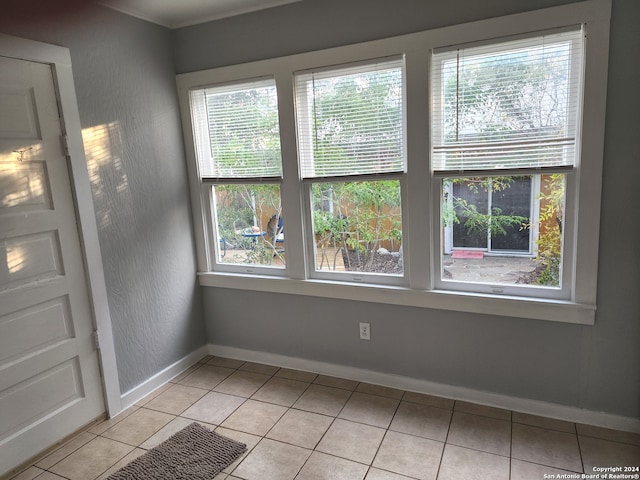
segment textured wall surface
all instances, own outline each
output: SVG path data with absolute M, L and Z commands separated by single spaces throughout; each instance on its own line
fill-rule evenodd
M 170 30 L 100 7 L 95 7 L 49 21 L 45 18 L 26 24 L 1 23 L 5 33 L 63 46 L 70 49 L 89 171 L 91 179 L 113 329 L 121 391 L 125 393 L 205 343 L 200 292 L 196 282 L 194 248 L 186 169 L 177 101 Z
M 629 52 L 640 52 L 640 3 L 635 0 L 613 0 L 603 188 L 598 285 L 598 308 L 595 326 L 587 326 L 344 301 L 209 288 L 203 291 L 208 340 L 212 343 L 305 358 L 397 374 L 448 384 L 632 417 L 640 417 L 640 286 L 638 200 L 635 186 L 640 175 L 640 124 L 637 111 L 640 106 L 640 70 L 638 62 L 628 61 Z M 174 31 L 177 70 L 185 72 L 339 45 L 568 2 L 560 0 L 530 0 L 518 2 L 507 0 L 394 1 L 374 0 L 309 0 L 282 7 Z M 357 323 L 361 320 L 371 321 L 372 337 L 370 344 L 357 340 Z
M 572 3 L 577 0 L 449 0 L 305 0 L 280 7 L 174 30 L 176 70 L 181 73 L 316 50 L 414 32 L 561 4 Z

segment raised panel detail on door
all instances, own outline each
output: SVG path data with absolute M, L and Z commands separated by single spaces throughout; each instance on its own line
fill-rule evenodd
M 1 116 L 0 121 L 0 137 L 5 138 L 39 138 L 37 119 L 37 115 L 33 88 L 23 88 L 17 87 L 5 86 L 0 88 L 0 109 L 4 110 L 6 114 Z
M 83 395 L 79 368 L 77 359 L 71 359 L 61 364 L 47 370 L 4 391 L 0 395 L 0 409 L 3 413 L 0 423 L 0 438 L 7 439 L 22 429 L 47 417 L 56 411 L 77 401 Z
M 0 204 L 0 214 L 29 212 L 36 210 L 51 210 L 51 201 L 47 193 L 50 189 L 48 185 L 44 161 L 31 161 L 27 162 L 23 160 L 22 162 L 0 162 L 0 169 Z
M 66 339 L 72 338 L 74 335 L 67 297 L 63 296 L 19 311 L 4 317 L 0 325 L 0 361 L 14 361 Z
M 0 268 L 0 288 L 10 288 L 15 285 L 64 274 L 60 253 L 59 241 L 56 232 L 51 231 L 0 240 L 0 259 L 5 258 L 5 268 Z

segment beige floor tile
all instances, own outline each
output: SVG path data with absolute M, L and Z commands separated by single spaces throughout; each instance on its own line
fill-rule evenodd
M 454 412 L 447 439 L 447 443 L 500 455 L 509 456 L 510 452 L 511 434 L 511 423 L 507 421 L 501 420 L 454 411 Z
M 286 407 L 278 405 L 251 400 L 248 400 L 243 404 L 220 425 L 223 427 L 248 433 L 263 436 L 274 426 L 287 410 Z
M 383 428 L 387 428 L 390 424 L 400 401 L 395 399 L 355 392 L 350 398 L 340 413 L 338 417 L 345 419 Z
M 206 390 L 201 389 L 178 384 L 175 384 L 146 404 L 145 408 L 156 410 L 167 413 L 177 415 L 181 413 L 206 394 Z
M 214 392 L 209 392 L 184 412 L 180 416 L 211 424 L 219 425 L 243 403 L 247 400 L 245 398 Z
M 231 474 L 247 480 L 292 480 L 300 470 L 312 451 L 268 439 L 263 439 L 239 465 Z
M 124 467 L 132 461 L 144 454 L 146 450 L 140 448 L 136 448 L 128 454 L 105 472 L 96 479 L 99 480 L 105 480 L 112 474 Z
M 168 423 L 176 417 L 173 415 L 144 408 L 141 408 L 113 427 L 104 432 L 102 436 L 135 446 L 138 446 L 162 428 Z
M 357 392 L 387 397 L 395 399 L 400 399 L 403 397 L 404 391 L 393 388 L 387 387 L 366 383 L 359 383 L 355 391 Z
M 539 427 L 563 432 L 575 434 L 576 432 L 575 424 L 567 421 L 560 420 L 517 412 L 512 412 L 512 421 L 516 423 Z
M 252 396 L 261 386 L 269 380 L 269 376 L 257 373 L 241 371 L 236 371 L 215 387 L 213 391 L 248 398 Z
M 511 458 L 511 480 L 523 480 L 561 478 L 572 478 L 566 475 L 574 475 L 577 473 L 566 470 L 558 469 L 552 467 L 535 464 Z M 559 475 L 565 475 L 563 477 Z
M 324 480 L 328 479 L 335 480 L 363 480 L 367 472 L 368 468 L 366 465 L 329 455 L 317 452 L 313 452 L 296 478 L 296 480 Z
M 71 480 L 91 480 L 96 478 L 116 463 L 134 449 L 133 446 L 105 438 L 101 437 L 97 437 L 60 462 L 50 468 L 50 471 L 56 474 L 67 478 Z
M 186 376 L 178 382 L 183 385 L 210 390 L 236 371 L 233 369 L 211 365 L 202 365 L 202 366 L 190 374 Z
M 436 480 L 466 479 L 528 480 L 579 472 L 594 473 L 593 467 L 640 465 L 640 435 L 632 433 L 579 424 L 470 403 L 295 370 L 217 357 L 204 357 L 198 363 L 117 416 L 95 425 L 44 457 L 11 480 L 101 480 L 195 421 L 227 437 L 247 444 L 247 451 L 215 479 L 225 480 L 315 480 L 423 480 Z
M 483 405 L 461 401 L 456 401 L 455 404 L 454 410 L 466 413 L 498 419 L 510 421 L 511 419 L 511 411 L 507 410 Z
M 211 355 L 206 355 L 199 360 L 198 359 L 198 363 L 202 364 L 206 364 L 207 362 L 213 358 L 213 356 Z
M 276 440 L 310 449 L 314 449 L 333 421 L 332 417 L 294 409 L 289 409 L 272 429 L 268 432 L 267 437 Z
M 176 417 L 170 422 L 140 445 L 140 448 L 148 450 L 157 446 L 181 430 L 194 422 L 194 420 L 182 417 Z M 211 430 L 215 429 L 215 425 L 208 424 L 203 422 L 197 422 L 201 425 Z
M 66 478 L 55 474 L 49 471 L 46 471 L 36 478 L 38 479 L 36 480 L 67 480 Z
M 44 470 L 48 469 L 83 446 L 87 443 L 97 437 L 93 433 L 83 432 L 74 437 L 48 455 L 36 462 L 35 466 Z
M 212 358 L 208 360 L 207 364 L 214 365 L 236 369 L 243 365 L 246 362 L 242 360 L 238 360 L 222 357 L 213 356 Z
M 422 480 L 435 480 L 442 454 L 444 443 L 390 431 L 386 434 L 373 463 L 374 467 Z
M 402 401 L 399 406 L 397 411 L 389 428 L 390 430 L 410 434 L 443 442 L 446 440 L 453 411 L 430 406 Z
M 152 392 L 147 395 L 139 401 L 134 404 L 137 406 L 143 406 L 170 388 L 174 384 L 170 383 L 166 383 Z
M 409 477 L 402 475 L 383 470 L 371 467 L 365 479 L 366 480 L 414 480 Z
M 253 435 L 246 433 L 228 429 L 221 427 L 217 427 L 215 432 L 230 439 L 240 442 L 247 446 L 247 450 L 222 472 L 229 475 L 253 449 L 262 439 L 260 436 Z
M 44 470 L 34 466 L 30 466 L 30 467 L 16 475 L 11 478 L 11 480 L 32 480 L 44 472 Z
M 314 381 L 314 383 L 321 385 L 353 391 L 358 386 L 359 382 L 351 380 L 334 377 L 330 376 L 322 375 L 318 375 Z
M 282 368 L 277 371 L 275 375 L 277 377 L 281 377 L 310 383 L 314 381 L 318 375 L 314 373 L 297 370 L 285 368 Z
M 640 467 L 640 446 L 633 445 L 609 441 L 590 437 L 580 436 L 579 442 L 585 473 L 594 473 L 593 467 L 620 467 L 629 466 Z
M 513 424 L 512 458 L 566 470 L 582 472 L 582 464 L 576 435 L 563 432 L 554 431 L 536 427 L 518 424 Z
M 377 427 L 351 422 L 346 420 L 336 419 L 320 442 L 315 451 L 317 451 L 341 457 L 350 460 L 366 464 L 371 463 L 384 436 L 385 430 Z
M 270 376 L 274 375 L 279 369 L 279 367 L 258 363 L 250 362 L 246 362 L 238 369 L 242 371 L 247 371 L 251 372 L 258 373 Z
M 187 376 L 194 372 L 202 367 L 202 363 L 196 363 L 183 371 L 179 374 L 172 378 L 169 382 L 170 383 L 178 383 Z
M 87 431 L 94 434 L 99 435 L 103 433 L 136 411 L 140 408 L 138 405 L 133 405 L 126 409 L 115 416 L 91 427 Z M 165 388 L 169 388 L 168 384 Z
M 446 445 L 444 451 L 437 479 L 440 480 L 457 480 L 461 479 L 470 480 L 509 480 L 510 472 L 510 459 L 506 457 L 478 451 L 452 445 Z
M 321 414 L 333 416 L 337 416 L 347 401 L 351 394 L 348 390 L 312 384 L 294 404 L 294 408 Z
M 302 382 L 285 378 L 273 377 L 260 388 L 252 397 L 253 399 L 285 406 L 292 406 L 302 394 L 309 386 L 309 383 Z
M 582 424 L 577 424 L 577 433 L 582 436 L 592 437 L 615 442 L 624 443 L 640 446 L 640 434 L 636 433 L 622 431 Z
M 454 400 L 449 399 L 441 397 L 431 395 L 412 392 L 405 392 L 402 400 L 404 401 L 426 405 L 441 408 L 452 410 L 454 407 Z

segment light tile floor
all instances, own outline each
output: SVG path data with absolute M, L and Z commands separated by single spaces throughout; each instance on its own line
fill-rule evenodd
M 118 416 L 91 427 L 15 476 L 14 480 L 82 480 L 103 479 L 192 422 L 197 421 L 224 435 L 247 444 L 247 453 L 215 478 L 221 480 L 319 480 L 459 480 L 537 480 L 560 474 L 594 473 L 594 467 L 640 466 L 640 435 L 578 424 L 331 377 L 218 357 L 205 358 Z

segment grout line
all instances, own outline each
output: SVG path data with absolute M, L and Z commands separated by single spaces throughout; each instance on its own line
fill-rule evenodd
M 514 424 L 512 420 L 510 427 L 510 442 L 509 463 L 509 477 L 507 478 L 511 479 L 512 473 L 513 450 L 513 432 Z M 513 415 L 511 415 L 511 418 L 513 418 Z
M 580 473 L 584 473 L 585 471 L 585 465 L 583 456 L 582 451 L 582 447 L 580 441 L 580 435 L 579 437 L 576 433 L 576 438 L 578 445 L 578 449 L 580 457 L 581 467 L 582 465 L 582 472 Z

